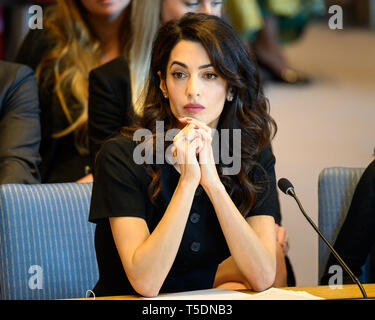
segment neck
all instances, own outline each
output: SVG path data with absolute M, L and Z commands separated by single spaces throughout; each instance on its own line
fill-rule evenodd
M 101 44 L 102 54 L 101 59 L 103 63 L 113 59 L 120 55 L 121 55 L 122 45 L 120 38 L 121 27 L 123 22 L 124 12 L 116 16 L 89 16 L 89 20 L 90 24 L 99 40 Z
M 219 118 L 216 119 L 212 122 L 208 124 L 207 125 L 212 129 L 217 129 L 218 121 L 219 123 Z

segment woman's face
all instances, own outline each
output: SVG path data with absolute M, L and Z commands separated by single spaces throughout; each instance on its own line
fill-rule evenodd
M 171 52 L 166 71 L 166 79 L 161 81 L 160 88 L 169 100 L 171 110 L 176 118 L 188 117 L 198 119 L 213 128 L 216 128 L 218 121 L 223 109 L 227 94 L 227 81 L 220 77 L 213 67 L 206 51 L 200 43 L 190 41 L 180 40 Z
M 103 16 L 111 18 L 115 18 L 120 15 L 123 11 L 129 4 L 132 0 L 81 0 L 82 4 L 90 14 L 98 16 Z
M 221 16 L 223 0 L 162 0 L 161 7 L 161 17 L 162 23 L 167 22 L 173 19 L 179 19 L 185 14 L 189 12 L 198 13 L 203 13 L 212 15 Z

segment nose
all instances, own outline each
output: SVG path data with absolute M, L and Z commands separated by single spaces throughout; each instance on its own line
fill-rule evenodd
M 186 90 L 186 94 L 189 100 L 194 100 L 198 97 L 200 96 L 199 87 L 199 82 L 197 78 L 198 77 L 191 75 L 187 83 Z

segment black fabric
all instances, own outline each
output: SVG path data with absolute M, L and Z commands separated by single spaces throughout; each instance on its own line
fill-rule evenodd
M 97 223 L 95 241 L 100 277 L 98 283 L 94 289 L 96 295 L 107 295 L 130 294 L 135 293 L 124 273 L 120 259 L 114 243 L 108 219 L 110 217 L 130 216 L 139 217 L 145 220 L 151 233 L 160 221 L 171 199 L 179 179 L 179 174 L 174 167 L 166 163 L 161 166 L 161 174 L 162 188 L 154 206 L 147 196 L 147 189 L 150 179 L 144 166 L 135 164 L 132 156 L 135 144 L 129 137 L 117 136 L 105 142 L 97 155 L 95 177 L 92 193 L 89 221 Z M 224 236 L 222 232 L 213 207 L 206 193 L 202 191 L 196 193 L 180 246 L 172 268 L 160 292 L 165 292 L 212 288 L 217 266 L 230 255 Z M 264 214 L 276 217 L 278 208 L 276 202 L 275 187 L 271 186 L 262 198 L 262 202 L 249 212 L 248 216 Z M 262 166 L 270 178 L 269 185 L 275 185 L 274 172 L 274 157 L 270 149 L 265 149 L 260 158 Z
M 253 171 L 252 176 L 252 180 L 262 187 L 262 189 L 257 195 L 256 202 L 248 216 L 262 215 L 270 213 L 274 217 L 277 224 L 281 225 L 281 216 L 279 203 L 277 190 L 276 185 L 276 177 L 274 168 L 275 164 L 275 158 L 271 148 L 265 148 L 260 154 L 257 161 L 257 165 Z
M 375 241 L 375 159 L 369 165 L 364 172 L 359 181 L 355 190 L 347 216 L 335 242 L 334 247 L 344 261 L 358 278 L 362 273 L 361 268 L 366 261 L 366 259 L 374 247 Z M 333 275 L 328 273 L 330 266 L 339 264 L 334 256 L 330 254 L 324 274 L 321 280 L 321 284 L 328 284 L 329 278 Z M 350 277 L 344 270 L 343 274 L 344 278 L 344 283 L 353 283 Z M 375 274 L 369 276 L 374 279 Z
M 296 286 L 296 281 L 294 271 L 290 260 L 288 256 L 285 256 L 285 260 L 287 275 L 287 285 L 288 287 L 292 287 Z
M 91 71 L 89 77 L 89 103 L 88 107 L 89 111 L 88 118 L 89 142 L 90 156 L 90 162 L 93 172 L 95 168 L 95 157 L 101 146 L 104 141 L 118 131 L 120 127 L 129 125 L 134 116 L 133 109 L 131 105 L 131 89 L 128 63 L 124 57 L 119 57 Z
M 11 183 L 39 183 L 40 179 L 37 167 L 40 161 L 39 150 L 39 146 L 41 137 L 40 132 L 38 95 L 38 91 L 34 72 L 26 66 L 8 62 L 0 61 L 0 184 Z

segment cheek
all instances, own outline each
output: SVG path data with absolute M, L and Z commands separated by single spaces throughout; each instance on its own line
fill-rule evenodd
M 218 9 L 214 9 L 212 13 L 212 15 L 214 15 L 218 17 L 221 17 L 222 15 L 222 9 L 220 8 Z
M 130 0 L 119 0 L 117 4 L 117 8 L 118 10 L 122 10 L 126 8 L 127 8 L 130 3 Z
M 212 101 L 215 101 L 216 103 L 221 102 L 225 102 L 225 101 L 227 94 L 227 89 L 225 85 L 216 85 L 218 86 L 213 86 L 209 89 L 206 90 L 208 90 L 212 93 L 211 96 Z
M 210 93 L 208 100 L 209 104 L 210 102 L 210 107 L 211 113 L 215 118 L 219 117 L 224 107 L 224 106 L 226 99 L 227 91 L 225 87 L 221 86 L 216 86 L 218 87 L 213 87 L 209 89 L 207 89 L 207 92 L 211 92 Z
M 184 95 L 182 86 L 180 86 L 173 81 L 167 76 L 166 82 L 166 86 L 168 94 L 168 98 L 171 110 L 174 115 L 177 116 L 178 110 L 178 106 L 183 105 L 183 101 L 179 101 L 183 99 Z
M 184 95 L 185 89 L 185 85 L 186 85 L 185 81 L 172 79 L 174 78 L 168 74 L 165 82 L 167 91 L 168 91 L 168 95 L 173 99 L 177 99 L 182 96 Z

